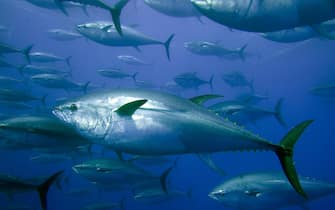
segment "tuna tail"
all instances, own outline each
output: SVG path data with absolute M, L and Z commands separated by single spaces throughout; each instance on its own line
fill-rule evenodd
M 318 24 L 320 25 L 314 25 L 310 27 L 316 32 L 316 33 L 325 38 L 331 40 L 335 40 L 335 34 L 332 33 L 328 31 L 324 28 L 322 24 Z
M 83 5 L 82 8 L 83 11 L 86 16 L 89 17 L 89 14 L 87 9 L 87 5 Z
M 280 161 L 283 170 L 288 180 L 297 193 L 298 193 L 306 199 L 308 198 L 301 185 L 295 167 L 293 160 L 293 148 L 295 144 L 298 140 L 301 135 L 304 131 L 313 121 L 314 120 L 307 120 L 297 125 L 289 131 L 286 135 L 281 141 L 276 150 L 276 153 Z
M 67 16 L 69 16 L 69 15 L 64 6 L 62 3 L 63 0 L 54 0 L 54 2 L 58 8 L 59 9 Z
M 46 95 L 42 96 L 40 100 L 44 107 L 45 105 L 46 107 L 46 99 L 48 95 L 49 94 L 44 94 Z
M 192 189 L 189 189 L 186 193 L 187 197 L 190 199 L 192 199 L 193 196 Z
M 125 198 L 121 198 L 123 199 L 119 202 L 119 204 L 121 210 L 125 210 Z
M 34 45 L 29 45 L 29 46 L 23 49 L 22 52 L 25 56 L 29 64 L 31 63 L 30 57 L 30 53 Z
M 82 89 L 85 95 L 87 92 L 87 90 L 90 83 L 90 81 L 86 82 L 86 83 L 82 85 Z
M 286 127 L 287 125 L 284 120 L 282 114 L 282 107 L 283 99 L 281 99 L 283 98 L 279 99 L 275 107 L 275 116 L 277 120 L 282 126 Z
M 211 92 L 213 92 L 213 85 L 214 73 L 210 78 L 208 82 L 208 83 L 210 86 Z
M 244 45 L 240 48 L 238 49 L 238 53 L 240 57 L 244 62 L 245 58 L 245 50 L 248 45 L 249 44 L 246 44 Z
M 135 73 L 131 76 L 135 83 L 137 81 L 136 78 L 138 74 L 138 72 Z
M 173 166 L 168 168 L 168 169 L 164 171 L 160 177 L 160 182 L 163 192 L 166 192 L 164 193 L 168 194 L 167 183 L 167 178 L 170 173 L 175 166 L 174 164 Z
M 23 73 L 23 69 L 28 65 L 20 65 L 22 66 L 18 66 L 17 69 L 22 77 Z
M 72 58 L 72 56 L 70 56 L 65 59 L 66 63 L 68 66 L 69 67 L 71 67 L 71 63 L 70 62 Z
M 48 178 L 45 182 L 38 186 L 37 187 L 37 191 L 38 189 L 41 204 L 41 208 L 44 210 L 47 210 L 47 194 L 51 185 L 52 185 L 63 172 L 64 171 L 59 171 Z
M 123 35 L 121 26 L 120 17 L 122 10 L 124 7 L 130 0 L 119 0 L 118 2 L 111 7 L 110 8 L 109 10 L 112 16 L 113 22 L 116 30 L 120 35 L 121 36 Z
M 171 34 L 167 40 L 167 41 L 163 43 L 165 48 L 166 54 L 169 61 L 170 61 L 170 44 L 173 38 L 174 38 L 174 34 Z

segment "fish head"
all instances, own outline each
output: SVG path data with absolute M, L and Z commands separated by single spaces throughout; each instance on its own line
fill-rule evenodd
M 115 31 L 115 27 L 114 26 L 112 23 L 106 22 L 100 21 L 102 22 L 97 21 L 99 22 L 93 22 L 82 24 L 77 25 L 76 27 L 76 31 L 80 33 L 82 35 L 86 37 L 94 40 L 100 37 L 105 35 L 107 33 Z
M 198 54 L 202 54 L 211 53 L 214 49 L 214 43 L 203 41 L 194 41 L 190 42 L 185 42 L 183 47 L 191 52 Z
M 105 106 L 105 102 L 100 100 L 79 99 L 77 100 L 69 101 L 55 107 L 52 113 L 61 120 L 70 125 L 74 128 L 83 136 L 87 138 L 91 138 L 97 140 L 97 141 L 104 138 L 109 128 L 111 122 L 112 116 L 109 109 Z
M 243 177 L 238 177 L 238 178 L 227 181 L 220 185 L 216 187 L 210 192 L 208 196 L 213 199 L 218 201 L 224 205 L 231 208 L 238 209 L 247 209 L 248 205 L 249 207 L 253 206 L 262 200 L 262 192 L 261 188 L 256 185 L 258 184 L 253 184 L 249 182 L 248 183 L 244 181 Z

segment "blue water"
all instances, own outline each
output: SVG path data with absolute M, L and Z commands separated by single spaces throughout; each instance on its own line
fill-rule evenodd
M 1 0 L 0 5 L 0 24 L 9 27 L 9 32 L 0 34 L 1 42 L 22 48 L 34 43 L 33 51 L 48 52 L 65 57 L 72 56 L 71 67 L 73 71 L 73 80 L 82 83 L 89 81 L 95 86 L 105 85 L 105 88 L 135 87 L 131 79 L 115 80 L 102 77 L 95 72 L 98 68 L 119 67 L 128 72 L 140 72 L 138 79 L 150 82 L 159 87 L 172 80 L 175 75 L 185 72 L 198 72 L 199 77 L 208 80 L 213 73 L 215 76 L 213 93 L 224 95 L 226 99 L 231 99 L 239 93 L 247 91 L 243 88 L 231 88 L 222 81 L 221 74 L 235 69 L 244 73 L 248 79 L 253 79 L 256 92 L 270 96 L 268 100 L 263 101 L 259 106 L 272 109 L 279 98 L 284 98 L 283 115 L 289 127 L 303 120 L 312 119 L 316 120 L 305 132 L 296 146 L 294 160 L 300 174 L 335 183 L 334 133 L 335 127 L 333 120 L 335 116 L 334 108 L 335 100 L 322 98 L 312 95 L 307 91 L 316 85 L 334 81 L 334 42 L 320 39 L 314 39 L 299 43 L 281 44 L 266 40 L 253 33 L 230 30 L 203 17 L 201 23 L 195 18 L 175 18 L 166 16 L 153 10 L 139 0 L 136 5 L 132 2 L 124 9 L 121 20 L 123 24 L 138 24 L 137 29 L 159 40 L 165 41 L 171 33 L 176 33 L 175 39 L 171 42 L 171 63 L 167 60 L 163 46 L 158 45 L 141 47 L 142 53 L 132 48 L 110 47 L 101 45 L 86 39 L 80 39 L 68 42 L 61 42 L 48 38 L 46 31 L 55 28 L 73 30 L 75 25 L 98 20 L 111 20 L 110 14 L 97 8 L 89 8 L 89 18 L 79 9 L 71 9 L 69 18 L 57 11 L 42 9 L 20 0 Z M 185 191 L 191 188 L 193 195 L 191 199 L 182 198 L 154 205 L 143 204 L 132 200 L 131 192 L 121 193 L 95 192 L 84 197 L 68 197 L 53 186 L 49 194 L 49 210 L 66 210 L 79 209 L 87 203 L 97 201 L 107 201 L 116 202 L 126 195 L 126 209 L 194 209 L 227 209 L 222 205 L 207 196 L 211 189 L 229 177 L 249 172 L 281 170 L 279 162 L 272 152 L 229 152 L 214 154 L 214 159 L 227 173 L 227 177 L 221 177 L 210 170 L 194 155 L 185 155 L 181 157 L 176 168 L 169 178 L 172 186 Z M 58 170 L 65 169 L 70 175 L 72 163 L 70 161 L 58 164 L 39 164 L 30 161 L 31 152 L 1 151 L 0 172 L 25 178 L 50 174 Z M 184 42 L 196 40 L 218 41 L 227 48 L 237 48 L 247 43 L 247 52 L 254 55 L 244 61 L 230 61 L 215 57 L 198 56 L 190 53 L 183 46 Z M 257 122 L 257 126 L 249 126 L 250 130 L 277 143 L 289 129 L 279 125 L 274 118 L 267 118 Z M 55 98 L 78 96 L 81 92 L 70 92 L 48 89 L 30 84 L 32 94 L 40 97 L 48 93 L 47 103 L 52 107 L 55 103 Z M 0 208 L 16 202 L 39 208 L 37 193 L 16 194 L 13 200 L 9 200 L 4 193 L 0 198 Z M 138 67 L 121 64 L 116 57 L 123 54 L 134 55 L 154 65 Z M 335 204 L 333 195 L 308 203 L 310 209 L 333 209 Z M 210 93 L 209 85 L 205 85 L 197 90 L 185 90 L 179 94 L 185 98 Z M 26 62 L 22 55 L 5 55 L 6 61 L 19 66 Z M 77 175 L 72 174 L 71 178 L 71 186 L 85 186 L 92 187 L 86 180 Z M 9 69 L 1 69 L 0 74 L 22 78 L 17 71 Z M 50 65 L 65 69 L 66 65 L 61 62 Z M 160 174 L 165 168 L 154 168 L 153 173 Z M 29 112 L 14 113 L 30 115 L 35 114 L 33 110 Z M 40 106 L 40 102 L 33 102 L 33 106 Z M 7 109 L 0 112 L 6 113 Z

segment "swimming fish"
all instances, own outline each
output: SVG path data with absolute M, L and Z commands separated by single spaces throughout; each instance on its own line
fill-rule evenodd
M 309 120 L 302 122 L 292 129 L 282 140 L 279 144 L 274 144 L 229 121 L 223 120 L 207 109 L 187 99 L 165 93 L 150 90 L 128 89 L 118 89 L 105 92 L 90 94 L 57 106 L 53 110 L 53 114 L 65 122 L 71 125 L 86 138 L 95 143 L 105 145 L 117 151 L 142 155 L 166 155 L 192 153 L 209 153 L 240 150 L 267 150 L 276 153 L 290 182 L 296 191 L 306 198 L 306 195 L 300 185 L 293 162 L 293 146 L 308 125 L 313 122 Z

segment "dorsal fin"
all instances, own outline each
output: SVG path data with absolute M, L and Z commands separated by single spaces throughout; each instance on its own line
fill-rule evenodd
M 213 94 L 204 94 L 206 95 L 201 95 L 194 97 L 190 98 L 189 100 L 196 104 L 201 105 L 208 101 L 209 100 L 223 97 L 225 96 Z
M 148 101 L 149 100 L 135 100 L 137 101 L 133 101 L 125 104 L 118 108 L 115 112 L 117 112 L 119 115 L 124 116 L 129 116 L 133 115 L 135 111 Z
M 102 30 L 106 32 L 108 32 L 109 29 L 113 27 L 113 25 L 108 25 L 102 28 Z

